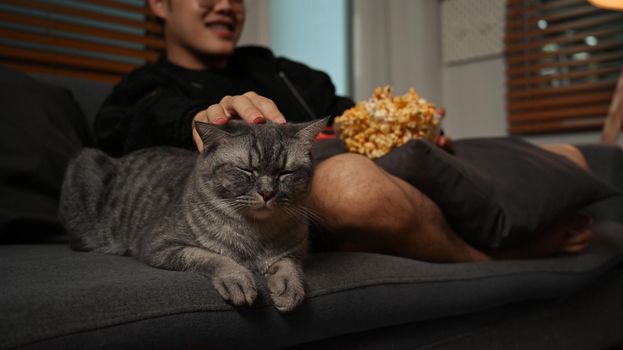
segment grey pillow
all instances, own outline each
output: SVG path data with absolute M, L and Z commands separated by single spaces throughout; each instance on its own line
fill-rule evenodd
M 0 243 L 46 241 L 62 234 L 62 227 L 56 219 L 58 199 L 65 169 L 70 158 L 74 156 L 82 146 L 90 144 L 89 132 L 80 108 L 69 92 L 63 88 L 41 83 L 20 72 L 0 67 L 0 103 L 3 109 L 0 131 Z
M 517 137 L 483 138 L 462 140 L 454 142 L 454 155 L 426 141 L 412 141 L 396 149 L 377 160 L 377 164 L 390 173 L 406 180 L 427 195 L 438 204 L 457 233 L 472 244 L 491 248 L 506 247 L 525 239 L 552 223 L 566 213 L 617 194 L 616 190 L 561 156 L 543 150 Z

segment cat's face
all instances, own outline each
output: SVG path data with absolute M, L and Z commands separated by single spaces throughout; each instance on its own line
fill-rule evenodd
M 305 200 L 309 192 L 312 178 L 311 147 L 314 139 L 326 123 L 326 119 L 310 123 L 278 125 L 269 123 L 252 126 L 240 121 L 231 121 L 225 126 L 203 125 L 197 129 L 204 140 L 205 150 L 200 163 L 205 181 L 224 206 L 228 206 L 257 219 L 267 218 L 282 212 L 295 211 Z

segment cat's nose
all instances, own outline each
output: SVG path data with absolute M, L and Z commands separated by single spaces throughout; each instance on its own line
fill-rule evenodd
M 261 196 L 265 202 L 267 202 L 276 195 L 274 191 L 258 191 L 258 192 Z

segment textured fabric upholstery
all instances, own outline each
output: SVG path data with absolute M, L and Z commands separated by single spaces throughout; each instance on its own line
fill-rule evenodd
M 33 73 L 32 76 L 39 81 L 50 84 L 62 86 L 71 92 L 73 96 L 80 106 L 84 114 L 85 120 L 90 127 L 92 127 L 95 119 L 96 114 L 104 100 L 112 91 L 113 86 L 108 83 L 90 80 L 92 81 L 82 79 L 52 75 L 41 73 Z
M 617 145 L 592 144 L 590 145 L 580 145 L 579 148 L 586 158 L 593 174 L 605 182 L 610 184 L 623 194 L 623 149 Z M 592 215 L 597 219 L 601 219 L 615 221 L 623 223 L 623 196 L 618 196 L 595 204 L 588 208 Z
M 82 111 L 67 89 L 53 84 L 42 83 L 20 72 L 0 67 L 0 104 L 2 108 L 2 115 L 0 127 L 0 242 L 43 242 L 56 239 L 63 231 L 56 217 L 60 189 L 67 163 L 85 145 L 90 145 L 89 129 L 85 122 Z
M 389 256 L 361 253 L 323 253 L 312 255 L 306 266 L 308 296 L 302 307 L 291 314 L 281 315 L 270 305 L 263 287 L 259 299 L 251 309 L 235 310 L 220 298 L 207 278 L 197 274 L 154 269 L 132 258 L 73 252 L 64 245 L 24 245 L 0 246 L 0 282 L 3 292 L 0 297 L 0 332 L 4 337 L 4 346 L 67 347 L 81 343 L 83 348 L 106 346 L 113 348 L 154 348 L 201 347 L 220 348 L 260 346 L 267 348 L 282 347 L 349 333 L 475 312 L 519 301 L 566 296 L 589 284 L 623 259 L 623 225 L 602 222 L 597 228 L 599 237 L 588 254 L 538 260 L 453 264 L 436 264 Z

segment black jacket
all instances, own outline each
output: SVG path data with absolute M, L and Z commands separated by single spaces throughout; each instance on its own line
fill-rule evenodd
M 336 96 L 334 87 L 328 75 L 299 63 L 283 58 L 276 58 L 269 49 L 251 46 L 236 49 L 226 68 L 217 70 L 189 70 L 170 63 L 162 56 L 156 64 L 149 64 L 137 69 L 124 78 L 105 101 L 96 118 L 95 131 L 99 147 L 112 155 L 118 156 L 140 148 L 164 145 L 193 148 L 191 121 L 196 113 L 212 104 L 217 103 L 226 95 L 238 95 L 251 90 L 273 100 L 289 122 L 300 122 L 326 116 L 335 117 L 354 104 L 351 99 Z

